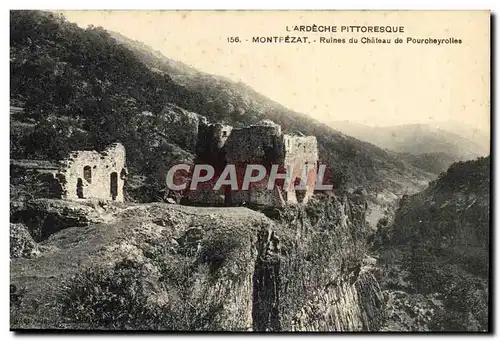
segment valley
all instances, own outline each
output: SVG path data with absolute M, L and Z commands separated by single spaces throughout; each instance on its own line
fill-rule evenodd
M 55 12 L 10 11 L 10 180 L 11 330 L 30 329 L 301 332 L 356 331 L 489 331 L 490 160 L 488 138 L 447 131 L 421 124 L 374 128 L 346 122 L 323 122 L 271 100 L 245 84 L 194 69 L 120 33 L 93 26 L 82 28 Z M 173 165 L 210 162 L 222 169 L 228 162 L 262 155 L 267 158 L 295 158 L 331 169 L 328 191 L 309 191 L 308 201 L 283 204 L 252 205 L 251 200 L 225 200 L 216 206 L 221 197 L 197 200 L 167 187 L 166 174 Z M 41 181 L 48 177 L 71 195 L 47 196 L 54 190 Z M 70 166 L 61 169 L 60 163 L 69 159 L 85 172 L 78 183 Z M 289 149 L 261 148 L 264 140 L 273 148 L 290 140 L 294 141 Z M 97 160 L 94 168 L 81 165 L 78 155 Z M 120 156 L 115 158 L 108 147 L 119 145 Z M 56 175 L 63 173 L 72 181 L 69 185 Z M 81 194 L 83 183 L 87 185 L 88 198 Z M 301 153 L 287 153 L 300 147 Z

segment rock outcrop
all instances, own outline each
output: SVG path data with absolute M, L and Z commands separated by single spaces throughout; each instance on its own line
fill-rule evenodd
M 59 180 L 59 184 L 62 193 L 58 198 L 73 200 L 85 198 L 93 198 L 103 200 L 110 200 L 123 201 L 124 197 L 123 192 L 124 181 L 127 174 L 125 163 L 125 147 L 120 143 L 114 143 L 100 153 L 94 150 L 84 150 L 71 152 L 68 158 L 61 160 L 59 173 L 55 174 L 55 178 Z
M 151 126 L 158 135 L 166 138 L 169 142 L 177 145 L 188 152 L 194 152 L 198 137 L 198 128 L 200 121 L 200 116 L 195 113 L 188 111 L 168 102 L 159 114 L 155 115 L 145 112 L 141 116 L 141 125 L 146 126 Z
M 10 223 L 10 257 L 13 258 L 25 257 L 26 258 L 33 258 L 37 257 L 40 253 L 38 246 L 31 236 L 26 226 L 22 224 L 14 224 Z
M 98 205 L 77 211 L 88 218 L 75 218 L 75 207 L 61 208 L 75 203 L 59 201 L 59 221 L 75 226 L 62 229 L 39 244 L 48 250 L 35 259 L 16 258 L 11 263 L 11 282 L 22 295 L 11 308 L 12 328 L 62 328 L 184 330 L 281 331 L 335 331 L 376 330 L 381 319 L 380 292 L 376 279 L 362 265 L 365 226 L 361 223 L 365 211 L 363 205 L 355 205 L 347 198 L 332 196 L 319 200 L 312 200 L 308 207 L 262 213 L 240 207 L 212 208 L 162 204 L 127 204 L 113 203 L 105 210 Z M 29 207 L 33 207 L 38 222 L 44 220 L 40 204 L 23 208 L 26 215 Z M 45 209 L 53 214 L 56 204 L 45 200 Z M 95 220 L 98 215 L 102 224 Z
M 26 225 L 31 235 L 35 241 L 41 241 L 46 239 L 51 235 L 63 229 L 71 227 L 81 227 L 104 222 L 111 218 L 106 215 L 107 204 L 96 200 L 82 200 L 78 202 L 66 200 L 50 199 L 41 198 L 23 202 L 15 202 L 11 204 L 11 222 L 18 223 L 22 223 Z

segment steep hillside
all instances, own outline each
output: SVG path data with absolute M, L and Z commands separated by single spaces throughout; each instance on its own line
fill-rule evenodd
M 489 235 L 490 167 L 490 158 L 486 157 L 471 161 L 455 163 L 445 172 L 440 175 L 437 180 L 430 183 L 428 189 L 411 197 L 402 199 L 400 206 L 395 219 L 395 240 L 399 242 L 416 242 L 417 237 L 425 242 L 434 242 L 438 245 L 445 244 L 450 247 L 487 247 L 489 242 Z
M 171 80 L 167 76 L 155 74 L 141 64 L 128 50 L 118 47 L 104 30 L 96 28 L 83 30 L 59 17 L 48 13 L 33 11 L 11 11 L 11 37 L 10 56 L 11 78 L 11 101 L 25 109 L 10 116 L 13 124 L 26 123 L 34 124 L 33 132 L 24 135 L 19 131 L 11 131 L 11 138 L 17 146 L 11 152 L 11 158 L 40 158 L 57 159 L 76 148 L 94 148 L 101 149 L 111 142 L 119 140 L 125 144 L 131 165 L 140 169 L 148 161 L 143 158 L 151 154 L 152 137 L 137 132 L 142 112 L 160 113 L 173 92 Z
M 445 154 L 450 159 L 455 161 L 472 159 L 481 156 L 485 156 L 489 154 L 489 144 L 484 145 L 484 138 L 482 136 L 477 136 L 477 142 L 453 132 L 424 124 L 412 124 L 384 127 L 373 127 L 346 121 L 336 121 L 329 124 L 333 128 L 364 141 L 372 143 L 382 148 L 401 153 L 407 153 L 418 155 L 423 153 L 430 154 Z
M 197 128 L 192 119 L 182 120 L 190 124 L 177 126 L 175 134 L 165 134 L 157 130 L 160 121 L 160 131 L 178 117 L 205 117 L 212 121 L 221 121 L 237 126 L 253 123 L 264 118 L 272 119 L 287 131 L 300 131 L 305 134 L 318 136 L 320 161 L 332 168 L 336 189 L 354 189 L 360 186 L 365 187 L 372 198 L 382 191 L 388 192 L 390 197 L 416 191 L 433 178 L 432 174 L 406 163 L 375 146 L 352 138 L 327 127 L 303 114 L 293 112 L 257 93 L 245 85 L 219 77 L 204 74 L 152 52 L 142 44 L 119 38 L 119 42 L 103 29 L 94 27 L 82 29 L 56 14 L 34 11 L 12 11 L 10 59 L 11 73 L 11 105 L 24 108 L 11 115 L 11 125 L 16 128 L 11 131 L 12 148 L 10 157 L 21 159 L 57 159 L 74 149 L 89 148 L 102 149 L 111 142 L 120 141 L 125 145 L 131 174 L 146 176 L 148 185 L 153 188 L 160 186 L 152 176 L 169 164 L 192 158 L 193 146 L 182 134 L 195 135 Z M 23 129 L 28 124 L 31 129 Z
M 416 168 L 406 167 L 396 158 L 370 144 L 362 142 L 328 128 L 319 122 L 312 120 L 306 115 L 292 111 L 256 92 L 244 84 L 234 82 L 226 78 L 202 73 L 184 64 L 170 59 L 140 42 L 134 41 L 114 32 L 110 32 L 111 36 L 123 45 L 130 49 L 142 62 L 153 70 L 169 76 L 180 88 L 189 90 L 191 96 L 175 98 L 175 104 L 204 116 L 214 121 L 221 121 L 236 126 L 241 126 L 254 123 L 262 119 L 270 119 L 281 125 L 285 131 L 296 131 L 317 136 L 320 144 L 320 155 L 321 159 L 335 169 L 340 181 L 346 181 L 349 186 L 356 186 L 363 185 L 376 191 L 385 185 L 401 190 L 401 185 L 397 182 L 402 178 L 417 188 L 422 184 L 419 180 L 428 181 L 432 176 Z
M 479 331 L 488 329 L 488 292 L 490 229 L 490 156 L 472 161 L 455 163 L 435 181 L 431 182 L 428 189 L 412 196 L 406 196 L 402 198 L 393 223 L 379 229 L 375 243 L 383 256 L 386 295 L 393 295 L 396 290 L 404 299 L 399 302 L 403 307 L 413 300 L 413 307 L 417 301 L 428 309 L 432 309 L 425 324 L 420 327 L 424 330 L 460 330 Z M 396 330 L 402 328 L 395 322 L 399 315 L 395 313 L 392 323 L 396 323 Z
M 411 165 L 415 166 L 431 173 L 438 175 L 442 172 L 446 171 L 450 165 L 457 161 L 457 157 L 444 153 L 423 153 L 419 154 L 403 153 L 395 153 L 395 155 Z

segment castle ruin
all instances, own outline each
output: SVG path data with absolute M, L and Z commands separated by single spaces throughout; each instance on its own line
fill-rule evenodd
M 197 156 L 195 163 L 208 164 L 214 167 L 216 176 L 212 180 L 202 183 L 194 190 L 182 192 L 186 204 L 210 206 L 228 206 L 253 205 L 271 207 L 282 207 L 288 204 L 307 203 L 314 193 L 318 168 L 318 149 L 316 136 L 305 136 L 301 133 L 285 134 L 280 126 L 269 120 L 262 120 L 255 124 L 240 128 L 236 128 L 218 123 L 212 124 L 205 121 L 200 121 L 195 149 Z M 33 160 L 16 160 L 11 163 L 11 171 L 21 174 L 39 174 L 35 177 L 44 183 L 45 192 L 40 194 L 45 197 L 71 200 L 94 199 L 124 202 L 124 185 L 127 174 L 125 163 L 125 147 L 119 143 L 114 143 L 101 152 L 90 150 L 72 151 L 68 157 L 55 164 Z M 248 165 L 261 165 L 267 170 L 264 180 L 250 183 L 248 190 L 241 188 L 244 173 Z M 225 184 L 218 190 L 213 189 L 218 177 L 226 165 L 235 165 L 238 181 L 238 189 Z M 280 169 L 279 174 L 287 176 L 287 183 L 282 179 L 276 181 L 272 189 L 267 189 L 271 169 L 277 165 Z M 305 184 L 302 188 L 295 187 L 300 183 Z M 307 166 L 307 173 L 303 172 Z
M 61 186 L 61 198 L 64 199 L 74 200 L 86 198 L 94 198 L 104 200 L 110 200 L 123 202 L 124 198 L 123 191 L 124 182 L 127 172 L 125 166 L 125 147 L 119 143 L 114 143 L 102 152 L 92 151 L 75 151 L 70 154 L 68 158 L 61 161 L 59 167 L 59 171 L 55 176 Z
M 223 187 L 218 191 L 214 191 L 212 188 L 215 181 L 209 181 L 196 190 L 188 193 L 189 202 L 196 204 L 235 206 L 245 204 L 279 207 L 289 204 L 306 203 L 313 194 L 316 183 L 318 152 L 316 136 L 304 136 L 300 133 L 294 134 L 284 134 L 280 126 L 269 120 L 263 120 L 255 124 L 241 128 L 234 128 L 219 124 L 209 125 L 199 130 L 202 142 L 198 143 L 201 160 L 217 168 L 227 164 L 235 165 L 237 169 L 244 170 L 245 166 L 251 164 L 258 164 L 263 166 L 269 171 L 272 165 L 278 165 L 282 167 L 291 167 L 293 173 L 288 175 L 292 184 L 303 180 L 306 185 L 304 189 L 296 190 L 293 185 L 287 188 L 277 186 L 272 190 L 267 190 L 267 181 L 269 177 L 269 172 L 264 180 L 250 185 L 249 190 L 232 190 L 228 187 Z M 305 165 L 307 165 L 308 173 L 302 174 Z
M 123 188 L 125 178 L 127 174 L 125 163 L 125 148 L 119 142 L 111 145 L 102 152 L 84 150 L 71 152 L 68 157 L 56 163 L 42 160 L 11 160 L 11 174 L 18 178 L 27 180 L 25 182 L 32 183 L 30 187 L 36 196 L 58 199 L 76 200 L 85 199 L 96 199 L 123 202 L 124 198 Z

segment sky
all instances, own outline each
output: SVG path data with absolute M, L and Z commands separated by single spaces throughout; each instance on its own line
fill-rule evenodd
M 202 71 L 246 83 L 257 91 L 289 108 L 309 115 L 323 122 L 347 120 L 374 126 L 385 126 L 412 123 L 423 123 L 455 126 L 490 131 L 490 61 L 489 12 L 479 11 L 432 12 L 424 11 L 415 12 L 291 11 L 190 11 L 62 11 L 66 18 L 82 27 L 92 25 L 115 31 L 135 40 L 139 40 L 172 59 L 180 61 Z M 287 27 L 312 24 L 338 27 L 352 25 L 387 26 L 404 26 L 404 33 L 340 33 L 288 32 Z M 285 36 L 306 36 L 317 43 L 295 44 L 268 44 L 252 43 L 252 37 Z M 393 44 L 354 44 L 318 43 L 320 37 L 344 39 L 366 37 L 392 39 Z M 462 44 L 406 44 L 407 37 L 417 38 L 460 39 Z M 243 41 L 239 43 L 227 42 L 229 37 L 238 37 Z M 395 37 L 401 37 L 405 43 L 394 44 Z

